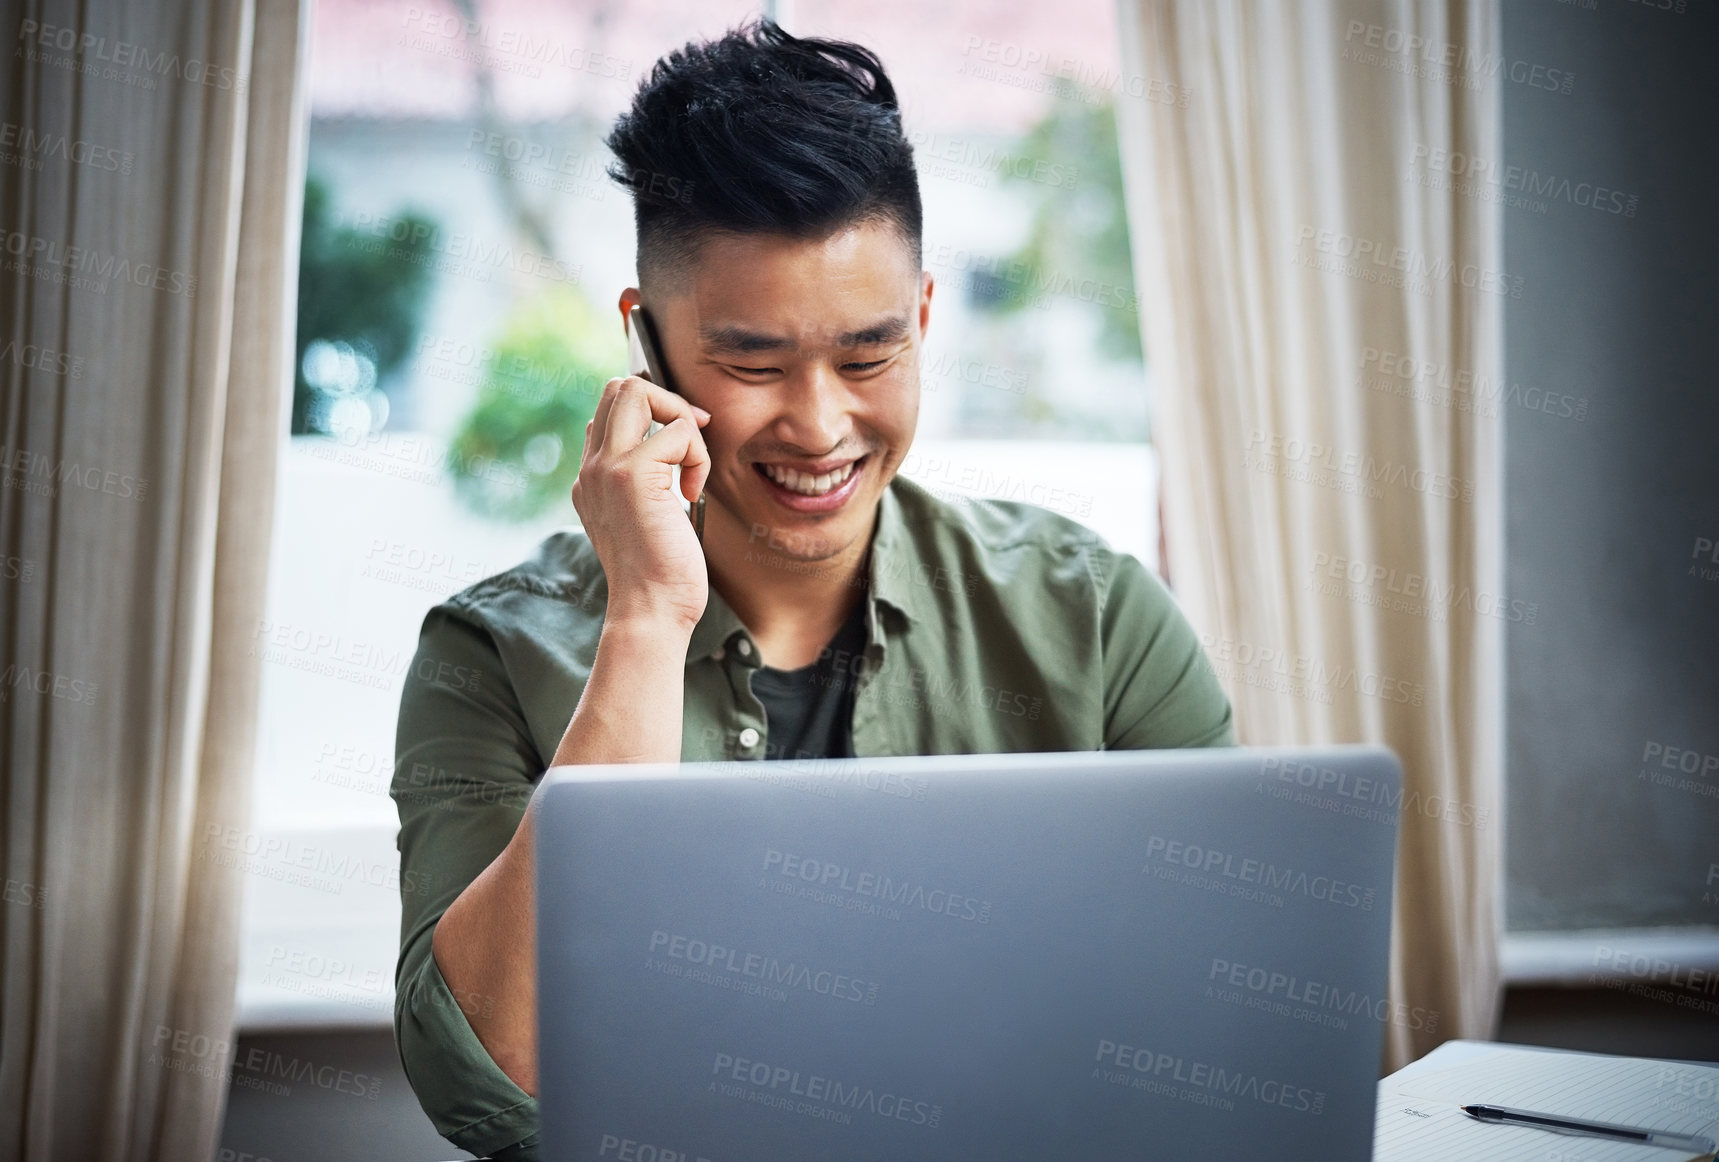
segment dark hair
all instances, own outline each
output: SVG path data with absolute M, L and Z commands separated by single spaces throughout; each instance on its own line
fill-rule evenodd
M 705 232 L 768 233 L 815 240 L 847 225 L 876 219 L 893 223 L 912 250 L 916 268 L 922 260 L 922 208 L 911 146 L 904 135 L 895 90 L 876 54 L 852 42 L 793 37 L 767 18 L 753 21 L 713 41 L 690 43 L 658 60 L 606 141 L 619 160 L 608 174 L 633 192 L 640 278 L 693 258 Z

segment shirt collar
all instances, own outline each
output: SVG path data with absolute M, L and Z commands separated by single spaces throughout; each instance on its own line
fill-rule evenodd
M 872 597 L 895 609 L 910 621 L 934 615 L 935 611 L 926 607 L 926 589 L 920 582 L 920 547 L 913 538 L 908 516 L 903 510 L 903 496 L 913 500 L 918 486 L 898 475 L 880 498 L 879 511 L 869 562 L 869 592 Z
M 925 606 L 925 588 L 919 581 L 918 547 L 911 536 L 900 493 L 918 487 L 898 475 L 880 498 L 868 565 L 868 602 L 886 604 L 911 621 L 934 613 Z M 706 608 L 694 629 L 685 658 L 688 664 L 713 653 L 746 627 L 713 585 L 709 587 Z M 877 614 L 874 607 L 867 615 L 868 629 L 876 626 Z
M 709 585 L 706 607 L 695 627 L 689 643 L 686 658 L 688 664 L 711 654 L 720 646 L 725 647 L 729 639 L 737 632 L 745 629 L 744 625 L 713 585 Z

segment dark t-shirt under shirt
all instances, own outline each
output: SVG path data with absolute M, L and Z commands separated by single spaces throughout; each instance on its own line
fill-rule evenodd
M 751 690 L 765 707 L 767 732 L 764 758 L 768 760 L 780 759 L 853 757 L 852 728 L 853 688 L 856 680 L 854 660 L 862 654 L 866 644 L 865 615 L 867 601 L 855 600 L 852 611 L 815 662 L 797 669 L 785 671 L 761 665 L 751 676 Z

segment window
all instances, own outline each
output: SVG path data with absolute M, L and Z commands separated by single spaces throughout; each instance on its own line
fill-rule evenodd
M 585 423 L 603 382 L 626 366 L 613 300 L 633 278 L 631 199 L 607 178 L 603 136 L 655 59 L 691 37 L 713 35 L 751 15 L 740 4 L 543 6 L 523 3 L 442 4 L 325 0 L 316 11 L 310 62 L 312 106 L 293 433 L 281 470 L 268 614 L 254 636 L 264 673 L 240 992 L 245 1027 L 388 1022 L 399 916 L 394 807 L 387 794 L 400 689 L 425 611 L 451 593 L 520 561 L 547 532 L 576 520 L 566 496 Z M 939 492 L 1025 499 L 1091 524 L 1118 546 L 1156 565 L 1155 476 L 1108 86 L 1120 73 L 1109 3 L 914 6 L 827 0 L 797 4 L 785 23 L 794 33 L 854 39 L 877 50 L 898 86 L 926 202 L 926 261 L 938 284 L 923 370 L 920 432 L 904 472 Z

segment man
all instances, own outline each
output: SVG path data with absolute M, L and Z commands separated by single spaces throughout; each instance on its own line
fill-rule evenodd
M 638 377 L 610 380 L 588 428 L 573 500 L 584 532 L 552 535 L 528 562 L 467 589 L 430 612 L 401 705 L 393 794 L 401 812 L 403 926 L 395 1026 L 406 1073 L 440 1132 L 474 1152 L 509 1159 L 536 1154 L 535 991 L 531 795 L 545 769 L 557 764 L 1232 745 L 1230 707 L 1186 622 L 1152 574 L 1078 524 L 1032 506 L 997 501 L 952 507 L 895 475 L 916 430 L 920 356 L 934 285 L 922 268 L 920 198 L 892 87 L 876 57 L 854 44 L 793 38 L 765 21 L 660 61 L 608 139 L 635 198 L 639 285 L 620 294 L 622 318 L 638 303 L 651 312 L 676 394 Z M 682 505 L 703 492 L 708 502 L 702 544 Z

